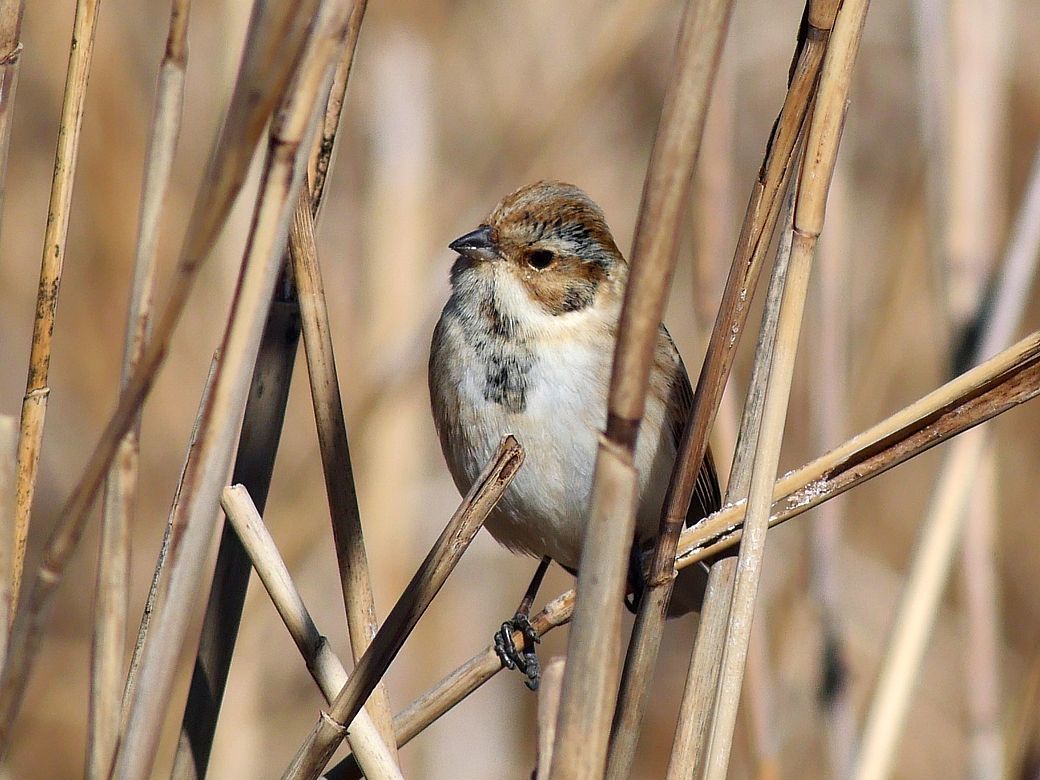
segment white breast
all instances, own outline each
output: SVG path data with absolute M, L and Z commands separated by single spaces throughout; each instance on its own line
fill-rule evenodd
M 431 390 L 436 419 L 448 465 L 461 492 L 469 489 L 504 435 L 511 432 L 525 448 L 526 461 L 486 525 L 495 538 L 509 548 L 536 556 L 547 555 L 571 569 L 578 565 L 589 504 L 599 432 L 604 426 L 613 344 L 608 340 L 596 346 L 584 339 L 560 337 L 532 346 L 534 359 L 527 375 L 526 403 L 522 411 L 513 412 L 485 398 L 484 375 L 457 323 L 441 320 L 431 359 Z M 651 535 L 657 528 L 660 507 L 675 454 L 670 435 L 661 440 L 663 403 L 650 399 L 637 450 L 637 466 L 642 486 L 638 520 L 641 539 Z

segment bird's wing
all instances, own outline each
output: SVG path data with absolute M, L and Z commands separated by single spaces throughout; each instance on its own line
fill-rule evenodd
M 671 431 L 677 452 L 680 448 L 686 421 L 692 409 L 693 399 L 693 389 L 687 372 L 681 358 L 667 330 L 662 325 L 662 332 L 677 364 L 668 398 L 667 421 Z M 685 524 L 687 528 L 722 507 L 722 498 L 719 482 L 710 446 L 699 470 Z

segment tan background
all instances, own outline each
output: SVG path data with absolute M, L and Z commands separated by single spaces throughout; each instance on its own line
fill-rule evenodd
M 501 195 L 536 177 L 575 181 L 603 205 L 621 247 L 628 248 L 678 22 L 679 2 L 475 2 L 372 1 L 363 29 L 320 233 L 320 245 L 378 607 L 384 616 L 457 502 L 429 420 L 425 369 L 431 327 L 447 294 L 448 241 L 472 228 Z M 806 326 L 781 469 L 793 468 L 943 382 L 944 326 L 930 256 L 924 192 L 928 162 L 922 150 L 910 3 L 875 3 L 868 18 L 824 249 L 848 268 L 840 280 L 847 332 L 849 412 L 840 437 L 826 442 L 814 436 L 819 325 Z M 53 388 L 31 539 L 30 566 L 114 404 L 144 148 L 169 5 L 157 0 L 104 0 L 88 98 L 51 378 Z M 685 243 L 666 319 L 692 371 L 700 364 L 699 324 L 710 321 L 745 201 L 783 92 L 801 6 L 793 1 L 737 3 L 690 217 L 699 241 Z M 73 2 L 29 2 L 0 246 L 0 413 L 17 414 L 23 386 Z M 141 497 L 134 539 L 132 608 L 136 625 L 207 365 L 221 331 L 248 220 L 248 188 L 218 251 L 204 272 L 144 417 Z M 846 541 L 838 567 L 854 702 L 861 717 L 941 453 L 935 451 L 849 495 Z M 276 777 L 310 727 L 321 701 L 275 612 L 253 581 L 211 765 L 212 777 Z M 810 513 L 771 535 L 758 630 L 768 629 L 774 731 L 785 777 L 824 776 L 827 770 L 817 703 L 820 664 L 817 611 L 809 586 Z M 965 149 L 982 152 L 981 179 L 967 185 L 962 201 L 993 216 L 966 243 L 1001 249 L 1040 131 L 1040 14 L 1035 0 L 1008 1 L 997 84 L 967 113 Z M 12 777 L 73 777 L 82 772 L 95 537 L 93 528 L 69 571 L 21 717 L 10 767 Z M 1038 407 L 1028 406 L 999 420 L 998 564 L 1005 713 L 1015 713 L 1028 669 L 1036 666 L 1040 611 Z M 514 608 L 534 563 L 513 557 L 482 534 L 389 671 L 395 710 L 481 648 Z M 321 629 L 348 655 L 306 374 L 297 370 L 266 517 Z M 533 764 L 535 698 L 512 673 L 497 678 L 402 751 L 407 776 L 419 778 L 526 777 Z M 196 186 L 233 79 L 249 4 L 198 1 L 192 10 L 185 120 L 164 234 L 162 281 L 168 277 Z M 955 582 L 930 648 L 899 759 L 900 777 L 963 777 L 967 763 L 962 598 Z M 658 777 L 664 769 L 693 629 L 689 619 L 669 627 L 635 776 Z M 183 654 L 167 734 L 178 724 L 193 651 Z M 749 776 L 749 742 L 741 721 L 732 776 Z M 565 650 L 565 630 L 540 646 L 543 659 Z M 716 445 L 720 463 L 729 461 L 731 416 Z M 571 578 L 556 570 L 542 597 L 569 586 Z M 738 390 L 746 383 L 750 340 L 735 374 Z M 156 775 L 168 772 L 172 742 L 164 741 Z M 1040 323 L 1034 296 L 1025 330 Z M 984 36 L 969 25 L 970 51 Z M 971 123 L 996 132 L 990 145 Z

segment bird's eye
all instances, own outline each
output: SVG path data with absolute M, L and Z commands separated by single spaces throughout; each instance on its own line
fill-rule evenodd
M 555 257 L 552 251 L 544 249 L 538 249 L 530 252 L 527 257 L 527 261 L 530 266 L 538 270 L 542 270 L 548 267 L 553 261 Z

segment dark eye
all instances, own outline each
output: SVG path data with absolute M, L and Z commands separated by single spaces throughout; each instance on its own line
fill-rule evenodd
M 530 266 L 538 270 L 542 270 L 548 267 L 555 259 L 555 255 L 552 251 L 545 249 L 537 249 L 530 252 L 527 257 L 527 261 Z

